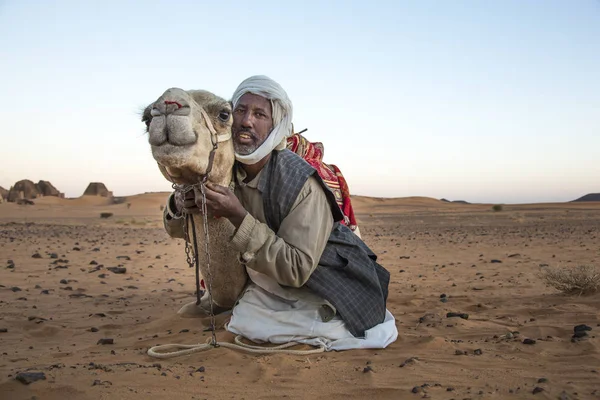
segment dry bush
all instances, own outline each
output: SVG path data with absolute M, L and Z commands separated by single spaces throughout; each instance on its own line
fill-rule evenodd
M 600 290 L 600 269 L 593 266 L 583 265 L 573 268 L 564 267 L 552 268 L 548 267 L 543 269 L 541 273 L 541 277 L 547 285 L 552 287 L 566 294 L 573 295 L 584 295 L 596 293 Z

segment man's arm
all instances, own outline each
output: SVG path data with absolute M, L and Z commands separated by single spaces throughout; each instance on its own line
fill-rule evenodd
M 232 238 L 232 244 L 241 253 L 241 257 L 248 267 L 273 278 L 281 285 L 299 287 L 303 285 L 317 266 L 333 227 L 333 219 L 328 201 L 322 188 L 315 178 L 311 176 L 305 184 L 287 217 L 283 220 L 277 233 L 273 232 L 266 224 L 260 222 L 248 213 Z
M 164 227 L 166 231 L 171 237 L 185 239 L 183 224 L 183 218 L 178 217 L 177 208 L 175 204 L 174 193 L 172 193 L 168 198 L 167 203 L 163 215 L 163 221 Z

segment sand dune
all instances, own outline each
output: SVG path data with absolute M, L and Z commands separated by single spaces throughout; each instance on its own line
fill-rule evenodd
M 110 204 L 106 199 L 88 196 L 77 199 L 42 198 L 33 206 L 0 203 L 0 399 L 181 399 L 308 399 L 401 399 L 408 398 L 460 399 L 599 398 L 600 345 L 596 336 L 600 326 L 600 296 L 567 297 L 544 285 L 538 276 L 541 266 L 572 266 L 599 263 L 600 203 L 508 205 L 500 212 L 493 212 L 490 205 L 462 205 L 421 197 L 394 199 L 353 197 L 365 241 L 379 256 L 379 261 L 392 273 L 387 307 L 396 315 L 400 338 L 386 350 L 362 350 L 306 356 L 244 354 L 222 348 L 171 360 L 157 360 L 146 356 L 146 350 L 155 344 L 204 342 L 207 337 L 203 321 L 177 318 L 175 311 L 194 297 L 193 271 L 186 266 L 182 242 L 168 237 L 161 227 L 161 210 L 168 192 L 128 196 L 122 204 Z M 19 372 L 43 372 L 46 379 L 25 385 L 14 379 Z M 586 324 L 592 329 L 585 338 L 572 340 L 574 325 Z M 114 274 L 107 267 L 125 266 L 125 274 Z M 448 317 L 449 312 L 467 313 L 469 318 Z M 219 340 L 232 341 L 231 335 L 220 330 Z M 112 338 L 114 345 L 97 344 L 101 338 Z M 100 219 L 100 212 L 113 212 L 111 219 Z

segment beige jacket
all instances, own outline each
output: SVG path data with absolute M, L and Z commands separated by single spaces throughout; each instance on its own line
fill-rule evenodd
M 231 244 L 239 253 L 240 261 L 245 264 L 252 279 L 256 282 L 256 278 L 263 275 L 273 280 L 280 285 L 295 288 L 302 287 L 317 266 L 333 227 L 333 219 L 327 199 L 315 177 L 309 177 L 293 205 L 291 211 L 281 224 L 279 231 L 275 233 L 267 225 L 264 213 L 262 196 L 257 187 L 262 172 L 247 184 L 243 182 L 246 177 L 245 171 L 241 168 L 236 168 L 235 194 L 248 212 L 242 223 L 231 238 Z M 164 227 L 171 237 L 184 238 L 182 220 L 174 218 L 174 205 L 172 196 L 170 196 L 164 215 Z

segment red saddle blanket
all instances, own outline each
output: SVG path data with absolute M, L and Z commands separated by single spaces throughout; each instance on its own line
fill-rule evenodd
M 311 142 L 297 132 L 287 139 L 287 148 L 300 156 L 308 162 L 318 173 L 325 183 L 331 190 L 334 194 L 337 202 L 345 217 L 343 223 L 353 231 L 357 230 L 357 224 L 351 202 L 350 193 L 347 182 L 338 167 L 332 164 L 327 164 L 323 162 L 324 148 L 323 144 L 319 142 Z

